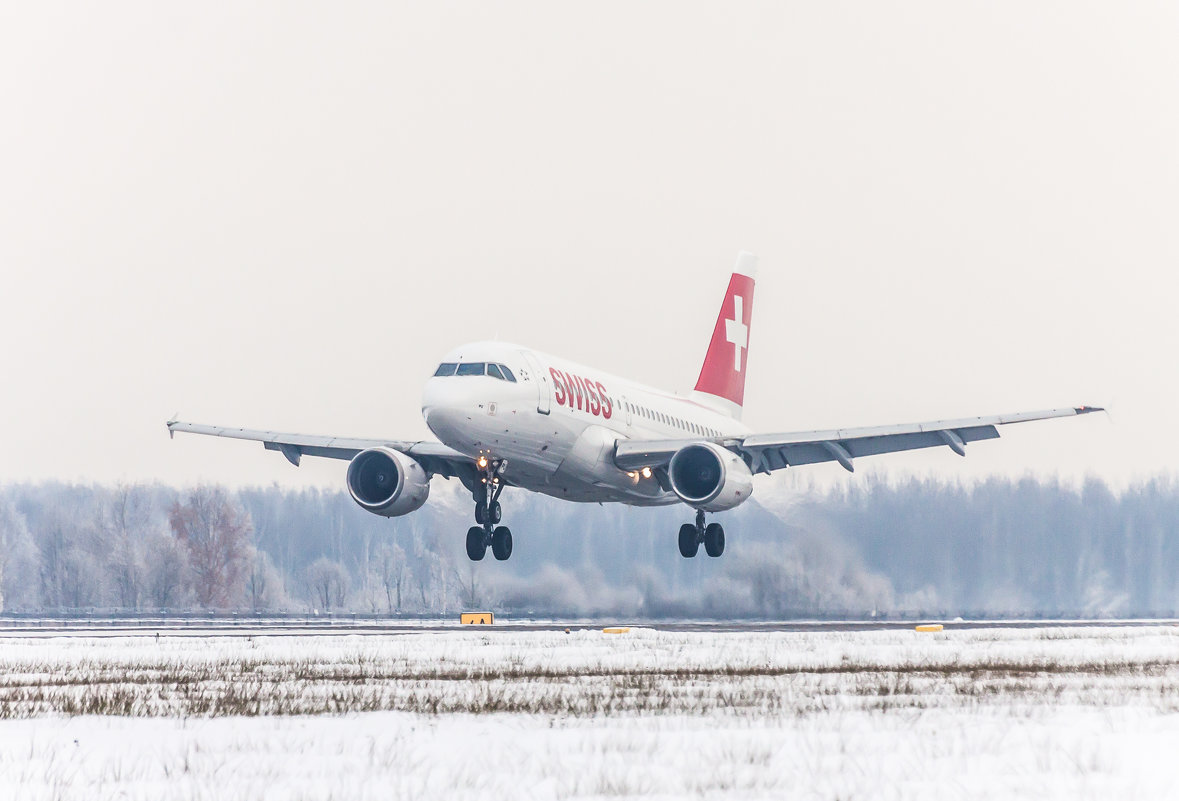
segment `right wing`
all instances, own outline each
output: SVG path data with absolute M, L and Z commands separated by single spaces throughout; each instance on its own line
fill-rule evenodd
M 166 423 L 171 437 L 177 432 L 191 433 L 261 442 L 266 449 L 280 451 L 293 465 L 298 466 L 302 455 L 349 460 L 362 451 L 375 447 L 387 447 L 413 457 L 429 473 L 450 477 L 467 478 L 474 470 L 474 460 L 440 443 L 425 441 L 401 441 L 382 439 L 349 438 L 255 430 L 191 423 L 173 420 Z
M 964 457 L 967 443 L 1000 437 L 995 426 L 1021 422 L 1073 416 L 1102 411 L 1101 407 L 1081 406 L 1041 411 L 909 424 L 774 434 L 757 434 L 738 437 L 721 437 L 713 441 L 741 455 L 754 473 L 767 473 L 773 470 L 815 463 L 835 461 L 849 471 L 854 471 L 852 460 L 857 457 L 932 447 L 947 446 Z M 672 440 L 618 440 L 614 460 L 619 468 L 625 470 L 666 466 L 677 450 L 699 439 L 676 439 Z

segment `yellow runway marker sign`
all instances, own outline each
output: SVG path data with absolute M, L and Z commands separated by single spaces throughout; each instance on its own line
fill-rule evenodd
M 942 624 L 924 624 L 922 625 L 917 625 L 914 629 L 918 632 L 941 632 L 944 628 Z
M 460 613 L 460 623 L 463 625 L 490 625 L 494 623 L 494 615 L 490 612 L 470 612 L 470 613 Z
M 603 629 L 603 633 L 612 634 L 619 634 L 628 633 L 631 629 L 628 627 L 608 627 Z

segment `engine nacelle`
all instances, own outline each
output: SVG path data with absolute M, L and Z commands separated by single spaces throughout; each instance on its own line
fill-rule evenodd
M 420 464 L 410 457 L 398 451 L 383 446 L 362 451 L 352 459 L 347 470 L 347 484 L 349 492 L 356 503 L 369 512 L 387 517 L 401 516 L 417 510 L 426 502 L 430 490 L 429 477 Z
M 671 486 L 678 497 L 691 506 L 709 512 L 724 511 L 735 507 L 749 498 L 753 489 L 752 473 L 740 456 L 714 443 L 699 443 L 683 447 L 673 455 L 668 469 Z

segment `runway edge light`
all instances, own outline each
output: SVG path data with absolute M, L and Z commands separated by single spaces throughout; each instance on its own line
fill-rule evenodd
M 490 625 L 494 623 L 494 615 L 490 612 L 467 612 L 460 614 L 460 624 L 465 625 Z

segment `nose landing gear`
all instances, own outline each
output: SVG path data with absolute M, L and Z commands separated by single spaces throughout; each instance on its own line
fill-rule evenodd
M 494 461 L 482 456 L 477 464 L 484 476 L 473 493 L 475 504 L 475 520 L 477 525 L 468 529 L 466 540 L 467 555 L 473 561 L 482 561 L 489 546 L 495 558 L 502 561 L 510 557 L 513 547 L 511 530 L 507 527 L 496 525 L 502 520 L 502 509 L 498 499 L 504 485 L 500 478 L 507 466 L 507 460 Z
M 704 544 L 707 555 L 711 557 L 718 557 L 722 555 L 725 547 L 725 536 L 723 527 L 717 523 L 705 524 L 705 513 L 701 510 L 697 510 L 695 524 L 685 523 L 680 527 L 678 539 L 679 551 L 684 558 L 692 558 L 697 555 L 700 544 Z

